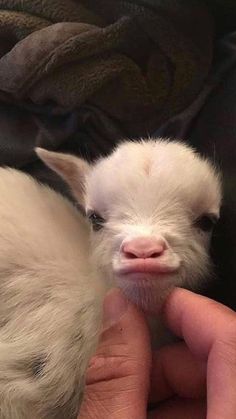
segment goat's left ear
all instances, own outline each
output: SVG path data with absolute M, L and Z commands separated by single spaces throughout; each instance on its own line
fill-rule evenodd
M 73 155 L 56 152 L 49 151 L 41 148 L 36 148 L 35 151 L 39 158 L 50 168 L 63 178 L 70 188 L 73 194 L 77 200 L 80 204 L 84 205 L 85 187 L 85 178 L 91 168 L 89 164 L 84 160 Z

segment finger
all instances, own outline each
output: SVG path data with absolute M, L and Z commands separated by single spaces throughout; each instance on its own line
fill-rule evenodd
M 207 418 L 212 419 L 218 418 L 225 419 L 235 419 L 236 415 L 236 313 L 220 304 L 206 298 L 194 294 L 185 290 L 176 289 L 170 296 L 167 301 L 164 311 L 167 322 L 171 330 L 183 338 L 192 352 L 199 357 L 208 360 L 207 373 L 207 377 L 208 411 Z
M 172 399 L 168 401 L 159 405 L 156 410 L 153 411 L 148 414 L 148 419 L 184 419 L 182 418 L 189 419 L 206 419 L 206 404 L 204 400 L 196 400 Z
M 236 314 L 228 308 L 214 301 L 186 290 L 176 288 L 169 296 L 164 306 L 164 317 L 170 329 L 177 335 L 183 338 L 192 352 L 203 359 L 207 359 L 211 347 L 215 340 L 221 337 L 222 332 L 229 329 L 231 324 L 235 324 L 236 320 Z
M 148 330 L 144 318 L 133 305 L 127 301 L 120 291 L 114 289 L 106 298 L 104 304 L 104 316 L 106 320 L 104 324 L 105 331 L 102 334 L 98 349 L 90 364 L 87 375 L 85 397 L 79 417 L 81 419 L 129 419 L 146 418 L 146 409 L 149 386 L 149 382 L 151 359 L 150 340 Z M 126 306 L 120 318 L 116 320 L 117 314 L 117 305 L 121 304 L 121 300 Z
M 183 342 L 182 342 L 164 347 L 153 353 L 153 360 L 151 376 L 151 387 L 149 399 L 151 403 L 159 402 L 176 395 L 183 398 L 201 398 L 206 396 L 206 363 L 198 360 L 194 356 Z
M 207 419 L 213 419 L 217 418 L 226 419 L 236 419 L 236 327 L 235 327 L 228 330 L 226 334 L 224 331 L 222 338 L 214 343 L 210 352 L 208 360 L 208 368 L 207 379 L 208 383 L 207 387 L 208 399 L 208 405 L 209 413 Z

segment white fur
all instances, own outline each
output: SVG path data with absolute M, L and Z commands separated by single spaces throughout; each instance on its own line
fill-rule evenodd
M 221 200 L 221 187 L 219 174 L 208 161 L 202 158 L 190 148 L 178 142 L 170 142 L 162 140 L 150 140 L 139 142 L 127 142 L 118 147 L 111 156 L 96 163 L 86 175 L 85 188 L 85 205 L 87 210 L 95 209 L 106 221 L 105 226 L 101 231 L 93 233 L 94 251 L 95 262 L 105 274 L 120 285 L 132 300 L 146 311 L 158 311 L 165 296 L 172 286 L 180 286 L 197 289 L 208 276 L 210 263 L 209 258 L 209 252 L 210 234 L 199 231 L 194 225 L 194 221 L 205 213 L 211 213 L 219 216 Z M 143 282 L 136 285 L 132 279 L 116 277 L 114 270 L 121 264 L 120 248 L 123 242 L 136 236 L 153 236 L 164 239 L 168 244 L 168 251 L 165 256 L 166 264 L 180 267 L 178 274 L 160 279 L 151 277 L 147 285 L 146 277 Z
M 206 211 L 218 215 L 220 210 L 221 192 L 219 176 L 212 165 L 181 143 L 158 140 L 135 143 L 128 142 L 121 145 L 108 157 L 92 165 L 72 156 L 38 150 L 40 157 L 66 180 L 85 209 L 97 211 L 105 220 L 104 228 L 89 235 L 87 223 L 67 200 L 23 174 L 14 170 L 0 169 L 0 357 L 0 419 L 71 419 L 81 400 L 85 368 L 95 345 L 100 322 L 101 300 L 104 293 L 100 277 L 123 288 L 128 297 L 146 312 L 158 312 L 167 293 L 175 285 L 196 288 L 209 273 L 209 251 L 210 235 L 199 231 L 194 224 L 195 220 Z M 178 272 L 164 277 L 144 275 L 139 281 L 115 274 L 123 262 L 120 250 L 123 242 L 140 236 L 154 236 L 166 242 L 168 250 L 162 263 L 178 268 Z M 40 362 L 38 374 L 34 372 Z
M 71 156 L 39 150 L 39 154 L 44 161 L 67 181 L 75 195 L 84 206 L 86 213 L 94 211 L 105 219 L 104 228 L 91 234 L 93 262 L 103 277 L 122 288 L 128 297 L 149 315 L 159 312 L 167 295 L 174 286 L 180 286 L 197 290 L 209 278 L 210 268 L 209 247 L 211 234 L 196 227 L 196 220 L 204 214 L 219 216 L 221 201 L 221 183 L 219 174 L 210 162 L 202 158 L 191 148 L 180 142 L 159 139 L 136 142 L 126 142 L 118 146 L 110 156 L 103 158 L 91 165 L 84 165 L 84 161 Z M 157 274 L 120 275 L 124 263 L 121 250 L 124 243 L 141 236 L 166 242 L 167 250 L 158 263 L 175 271 L 164 276 Z
M 82 396 L 85 370 L 89 359 L 96 345 L 97 336 L 100 325 L 100 312 L 103 290 L 88 261 L 90 250 L 87 224 L 77 211 L 66 199 L 44 186 L 40 185 L 27 175 L 11 169 L 0 169 L 0 217 L 1 223 L 0 236 L 0 419 L 10 419 L 75 418 Z

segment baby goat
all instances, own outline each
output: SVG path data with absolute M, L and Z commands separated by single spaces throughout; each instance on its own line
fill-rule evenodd
M 167 294 L 175 285 L 196 289 L 208 277 L 210 264 L 208 251 L 212 229 L 219 216 L 221 197 L 221 188 L 219 175 L 209 162 L 203 159 L 190 148 L 180 143 L 160 140 L 123 143 L 109 156 L 90 165 L 83 160 L 73 156 L 37 149 L 37 153 L 43 161 L 65 179 L 78 201 L 84 208 L 92 227 L 90 235 L 87 222 L 67 200 L 47 187 L 39 184 L 27 175 L 11 169 L 0 169 L 0 278 L 0 419 L 75 419 L 81 401 L 84 384 L 84 376 L 88 361 L 96 346 L 100 325 L 102 299 L 106 288 L 115 284 L 122 288 L 127 296 L 149 316 L 158 313 Z
M 175 285 L 195 289 L 208 277 L 210 265 L 209 252 L 211 233 L 215 224 L 219 217 L 221 198 L 221 186 L 219 174 L 207 160 L 203 159 L 189 147 L 178 142 L 159 140 L 122 143 L 110 156 L 101 159 L 91 165 L 78 158 L 68 155 L 50 152 L 38 148 L 38 154 L 45 163 L 65 179 L 77 199 L 83 206 L 92 227 L 92 254 L 94 265 L 106 279 L 122 288 L 129 298 L 147 313 L 157 313 L 167 292 Z

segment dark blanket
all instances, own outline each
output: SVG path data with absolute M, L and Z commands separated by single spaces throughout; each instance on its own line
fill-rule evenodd
M 149 0 L 143 1 L 97 0 L 0 0 L 0 164 L 7 164 L 23 168 L 56 187 L 55 178 L 38 163 L 33 152 L 35 145 L 81 153 L 90 158 L 107 151 L 118 140 L 125 137 L 149 136 L 159 125 L 188 106 L 199 92 L 208 73 L 212 59 L 213 28 L 211 19 L 204 5 L 199 7 L 199 0 L 183 0 L 173 1 Z

